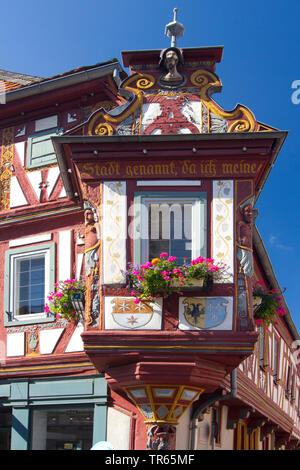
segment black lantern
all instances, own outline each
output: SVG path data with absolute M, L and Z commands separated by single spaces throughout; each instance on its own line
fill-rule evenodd
M 73 307 L 77 314 L 78 314 L 83 317 L 84 316 L 85 306 L 85 298 L 83 293 L 81 292 L 73 292 L 71 296 L 71 302 Z

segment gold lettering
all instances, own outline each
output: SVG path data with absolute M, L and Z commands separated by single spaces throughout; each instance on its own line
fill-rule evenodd
M 256 163 L 252 163 L 251 166 L 251 173 L 254 174 L 256 173 Z
M 147 169 L 147 173 L 148 175 L 152 175 L 156 174 L 154 172 L 154 168 L 152 164 L 151 164 L 149 165 L 148 165 Z
M 183 174 L 187 174 L 189 170 L 189 164 L 190 160 L 185 160 L 182 167 L 182 172 Z
M 143 176 L 147 174 L 145 165 L 140 165 L 140 175 Z
M 126 175 L 129 176 L 133 176 L 132 171 L 132 169 L 130 165 L 127 165 L 126 168 Z
M 85 163 L 84 165 L 83 163 L 82 169 L 83 173 L 88 176 L 92 176 L 94 175 L 94 171 L 95 169 L 92 165 L 92 163 Z
M 173 161 L 170 163 L 170 166 L 171 174 L 177 176 L 178 173 L 177 173 L 175 165 Z
M 222 165 L 222 170 L 224 174 L 231 174 L 233 173 L 232 168 L 232 164 L 224 163 Z

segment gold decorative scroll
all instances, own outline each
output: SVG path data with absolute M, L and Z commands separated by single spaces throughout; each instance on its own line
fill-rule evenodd
M 14 152 L 14 128 L 12 127 L 3 130 L 2 137 L 1 155 L 0 178 L 0 210 L 5 211 L 10 210 L 10 184 L 12 172 L 12 168 Z

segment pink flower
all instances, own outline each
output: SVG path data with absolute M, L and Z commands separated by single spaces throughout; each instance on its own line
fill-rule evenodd
M 170 278 L 170 276 L 164 276 L 164 280 L 169 280 Z
M 132 297 L 133 296 L 135 295 L 135 291 L 133 289 L 131 292 Z
M 136 298 L 134 301 L 135 304 L 138 304 L 142 301 L 138 298 Z
M 168 257 L 168 253 L 164 252 L 160 254 L 160 257 L 163 258 Z
M 168 262 L 172 262 L 176 261 L 177 258 L 173 256 L 171 256 L 168 258 Z
M 256 325 L 262 324 L 263 322 L 263 320 L 261 319 L 256 319 L 255 322 Z
M 282 315 L 285 315 L 286 314 L 286 310 L 282 309 L 284 308 L 280 308 L 276 310 L 277 312 L 278 313 Z

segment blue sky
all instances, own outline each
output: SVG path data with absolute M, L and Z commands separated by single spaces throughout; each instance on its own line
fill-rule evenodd
M 164 35 L 165 25 L 173 19 L 173 7 L 179 8 L 178 19 L 185 27 L 184 37 L 178 40 L 178 47 L 224 46 L 223 59 L 216 70 L 223 84 L 223 93 L 214 95 L 214 99 L 226 110 L 232 110 L 238 103 L 249 107 L 258 120 L 279 129 L 289 131 L 288 137 L 258 201 L 259 215 L 257 225 L 266 247 L 277 278 L 282 288 L 287 287 L 285 298 L 295 323 L 300 333 L 299 288 L 299 205 L 299 185 L 300 164 L 298 139 L 300 135 L 300 104 L 292 103 L 292 93 L 296 92 L 295 97 L 300 99 L 300 95 L 292 87 L 292 83 L 300 79 L 299 21 L 300 15 L 300 1 L 256 0 L 249 2 L 234 0 L 208 2 L 187 0 L 158 0 L 133 2 L 92 0 L 53 0 L 47 2 L 43 0 L 14 0 L 12 9 L 8 1 L 1 5 L 0 54 L 0 69 L 46 77 L 61 73 L 83 65 L 90 65 L 116 58 L 121 62 L 121 50 L 161 49 L 169 46 L 170 40 Z

